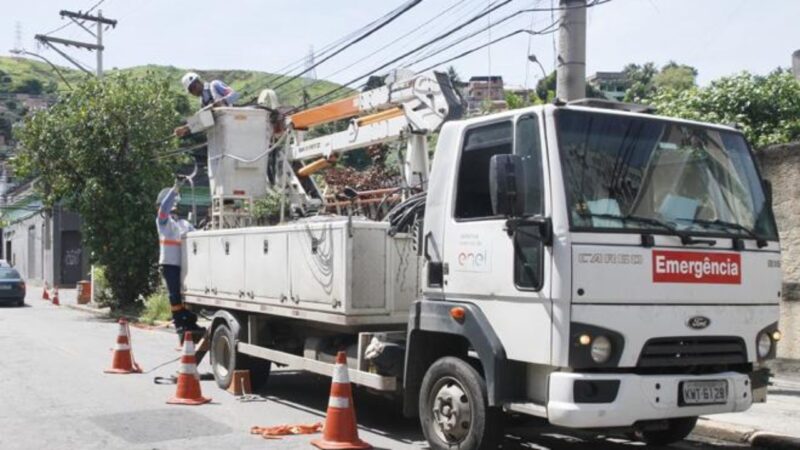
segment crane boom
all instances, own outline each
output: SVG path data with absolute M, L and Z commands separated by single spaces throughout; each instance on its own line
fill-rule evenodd
M 463 109 L 446 73 L 429 72 L 398 80 L 381 87 L 324 105 L 306 110 L 287 117 L 287 121 L 295 131 L 295 139 L 292 146 L 290 160 L 303 161 L 316 158 L 328 158 L 332 155 L 400 139 L 413 135 L 426 135 L 439 129 L 446 120 L 459 117 Z M 343 119 L 351 119 L 347 130 L 307 140 L 303 139 L 303 131 L 311 127 Z

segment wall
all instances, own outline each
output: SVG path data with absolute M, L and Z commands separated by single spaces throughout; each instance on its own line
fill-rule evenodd
M 800 141 L 788 144 L 769 147 L 758 152 L 762 175 L 773 184 L 773 207 L 781 241 L 782 257 L 782 268 L 784 276 L 783 297 L 781 304 L 780 328 L 784 336 L 778 348 L 778 357 L 800 359 Z
M 36 213 L 7 225 L 3 230 L 3 247 L 5 251 L 7 241 L 11 243 L 11 253 L 4 257 L 19 271 L 25 280 L 34 285 L 42 284 L 46 281 L 51 287 L 55 284 L 70 286 L 78 279 L 88 279 L 88 258 L 78 240 L 71 251 L 63 251 L 65 233 L 79 233 L 81 226 L 80 217 L 76 214 L 56 208 L 51 218 L 45 218 L 42 214 Z M 61 267 L 65 264 L 72 264 L 72 269 Z M 68 280 L 63 277 L 72 275 L 73 280 Z
M 8 262 L 12 264 L 20 273 L 24 279 L 39 283 L 46 279 L 52 281 L 52 252 L 47 249 L 48 239 L 47 234 L 52 227 L 46 226 L 46 219 L 39 214 L 34 214 L 26 218 L 8 225 L 3 230 L 4 249 L 6 241 L 11 243 L 11 253 L 5 256 Z

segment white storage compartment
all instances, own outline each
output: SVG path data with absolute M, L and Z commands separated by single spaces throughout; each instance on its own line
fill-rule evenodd
M 249 161 L 263 155 L 268 150 L 271 133 L 271 126 L 268 120 L 268 112 L 262 109 L 222 107 L 213 109 L 214 125 L 207 131 L 210 190 L 213 196 L 227 196 L 238 195 L 256 198 L 266 193 L 266 174 L 267 158 L 263 157 L 253 162 L 243 162 L 239 160 Z
M 185 289 L 187 302 L 298 318 L 340 325 L 400 325 L 407 322 L 409 305 L 418 297 L 418 260 L 411 237 L 406 235 L 392 237 L 387 235 L 388 223 L 354 219 L 351 229 L 346 218 L 316 218 L 279 226 L 192 232 L 187 239 L 186 252 L 192 252 L 192 242 L 202 237 L 207 240 L 208 251 L 199 251 L 187 258 L 188 264 Z M 207 277 L 203 278 L 195 267 L 208 267 Z
M 208 244 L 209 238 L 200 233 L 189 233 L 183 242 L 182 263 L 182 283 L 184 292 L 188 293 L 201 295 L 206 294 L 210 286 L 209 281 L 209 272 L 211 260 L 209 256 L 209 248 Z
M 289 274 L 287 248 L 287 234 L 281 231 L 277 231 L 273 228 L 258 228 L 250 229 L 244 237 L 245 241 L 245 282 L 248 298 L 252 300 L 279 303 L 285 301 L 289 298 Z
M 223 297 L 243 298 L 246 289 L 244 271 L 245 264 L 244 249 L 244 237 L 242 233 L 224 232 L 209 237 L 210 255 L 211 262 L 210 269 L 211 290 L 213 294 Z
M 347 295 L 347 273 L 346 268 L 348 253 L 345 231 L 341 225 L 330 222 L 291 225 L 288 233 L 289 239 L 291 299 L 293 303 L 314 309 L 332 310 L 336 305 L 343 303 Z

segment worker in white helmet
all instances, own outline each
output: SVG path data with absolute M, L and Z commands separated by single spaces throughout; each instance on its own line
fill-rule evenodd
M 182 77 L 181 81 L 184 88 L 191 94 L 201 98 L 201 108 L 212 106 L 232 106 L 239 97 L 239 94 L 223 82 L 219 80 L 213 80 L 209 82 L 204 82 L 197 73 L 189 72 Z M 180 137 L 188 134 L 190 130 L 187 126 L 182 126 L 175 129 L 175 134 Z
M 183 236 L 194 228 L 189 221 L 177 217 L 177 204 L 180 199 L 179 192 L 180 184 L 177 180 L 173 187 L 164 189 L 159 193 L 156 203 L 158 209 L 156 218 L 160 249 L 159 262 L 160 268 L 167 287 L 174 325 L 178 334 L 182 339 L 184 331 L 189 331 L 199 338 L 204 334 L 205 329 L 197 325 L 197 315 L 187 309 L 182 300 L 180 289 L 181 279 L 181 249 Z

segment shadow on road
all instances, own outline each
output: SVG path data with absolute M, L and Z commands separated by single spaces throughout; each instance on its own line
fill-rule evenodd
M 630 450 L 634 448 L 665 449 L 742 450 L 741 446 L 688 441 L 670 447 L 652 447 L 630 440 L 623 436 L 609 436 L 593 432 L 559 429 L 548 424 L 545 420 L 507 416 L 505 426 L 505 437 L 501 448 L 515 450 L 531 449 L 542 450 Z M 410 445 L 415 444 L 425 448 L 424 439 L 417 419 L 407 419 L 402 416 L 399 402 L 362 389 L 355 389 L 354 398 L 360 428 Z M 324 419 L 330 387 L 330 379 L 305 372 L 279 370 L 272 373 L 266 387 L 259 392 L 271 401 L 302 410 Z
M 320 420 L 324 420 L 330 393 L 330 378 L 304 372 L 277 370 L 270 375 L 269 383 L 259 393 L 273 402 L 302 410 L 320 417 Z M 359 427 L 378 435 L 383 435 L 408 444 L 424 441 L 417 419 L 405 419 L 400 412 L 399 402 L 356 388 L 354 392 L 354 400 Z

